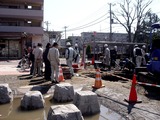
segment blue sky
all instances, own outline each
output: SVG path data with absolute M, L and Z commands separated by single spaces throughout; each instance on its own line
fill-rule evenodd
M 94 31 L 101 32 L 109 32 L 109 7 L 108 3 L 115 3 L 120 0 L 44 0 L 44 21 L 48 21 L 50 23 L 49 26 L 49 30 L 61 31 L 64 30 L 64 26 L 67 26 L 67 36 L 75 35 L 80 35 L 81 32 L 90 32 Z M 159 6 L 160 0 L 153 0 L 152 4 L 147 8 L 151 8 L 153 12 L 157 13 L 159 16 L 160 18 L 160 11 Z M 120 25 L 116 25 L 116 24 L 111 27 L 113 27 L 112 30 L 114 32 L 125 32 L 125 30 Z M 91 22 L 95 23 L 94 21 L 99 18 L 101 18 L 100 19 L 96 21 L 100 23 L 94 25 L 90 25 L 90 26 L 91 27 L 84 28 L 83 24 L 84 25 L 87 26 L 90 24 L 87 24 Z M 80 26 L 84 29 L 76 30 L 75 32 L 75 28 L 79 27 Z M 112 10 L 117 9 L 117 7 L 115 4 L 112 8 Z M 71 29 L 74 29 L 74 31 L 71 31 Z M 68 31 L 69 29 L 70 31 L 70 32 Z

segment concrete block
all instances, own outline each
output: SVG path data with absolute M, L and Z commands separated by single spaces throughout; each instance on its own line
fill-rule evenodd
M 80 91 L 76 92 L 76 93 L 74 97 L 73 104 L 75 104 L 80 111 L 81 111 L 83 115 L 90 115 L 95 114 L 100 112 L 100 107 L 99 105 L 97 96 L 94 92 L 90 91 Z
M 8 103 L 13 101 L 13 95 L 12 91 L 9 86 L 8 84 L 0 84 L 0 104 L 3 104 Z
M 47 120 L 84 120 L 83 116 L 82 116 L 81 112 L 75 105 L 71 104 L 66 104 L 68 105 L 61 105 L 51 106 L 49 111 L 48 114 Z
M 45 102 L 43 97 L 41 93 L 42 92 L 36 91 L 28 91 L 23 97 L 21 100 L 21 108 L 25 110 L 31 110 L 40 108 L 44 108 L 44 106 Z
M 63 102 L 72 101 L 74 97 L 74 90 L 72 85 L 68 83 L 63 83 L 61 84 L 57 84 L 55 85 L 55 89 L 53 99 L 57 101 L 58 102 Z

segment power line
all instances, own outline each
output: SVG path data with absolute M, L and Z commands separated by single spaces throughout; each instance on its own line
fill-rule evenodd
M 73 28 L 69 30 L 80 28 L 88 25 L 95 22 L 100 19 L 104 17 L 105 15 L 106 17 L 106 14 L 97 19 L 88 23 L 74 28 Z
M 107 15 L 106 14 L 95 20 L 83 25 L 74 28 L 69 29 L 68 31 L 73 31 L 75 29 L 75 30 L 82 29 L 88 27 L 88 26 L 96 25 L 91 23 L 95 23 L 96 22 L 97 25 L 99 22 L 96 22 L 96 21 L 100 20 L 102 18 Z M 103 19 L 101 22 L 105 20 Z M 105 18 L 106 19 L 109 17 Z M 91 25 L 90 25 L 91 24 Z
M 79 28 L 70 29 L 67 31 L 74 31 L 82 29 L 93 26 L 107 19 L 106 17 L 105 19 L 101 19 L 103 20 L 97 22 L 93 24 L 90 24 L 90 25 Z
M 106 10 L 106 6 L 107 4 L 104 5 L 104 6 L 99 9 L 95 12 L 90 15 L 87 16 L 87 17 L 80 21 L 74 24 L 68 25 L 71 26 L 72 26 L 76 24 L 83 23 L 83 21 L 89 20 L 90 19 L 96 16 L 101 14 L 102 13 L 106 11 L 105 8 Z M 104 10 L 103 11 L 103 12 L 100 11 Z

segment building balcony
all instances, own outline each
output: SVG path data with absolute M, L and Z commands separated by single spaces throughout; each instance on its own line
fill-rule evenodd
M 30 3 L 43 4 L 44 2 L 44 0 L 9 0 L 11 1 L 4 0 L 0 0 L 0 2 L 4 2 L 7 3 L 5 2 L 15 3 L 13 2 L 20 3 Z
M 11 18 L 18 18 L 16 19 L 21 18 L 23 18 L 26 19 L 24 18 L 28 19 L 28 18 L 32 19 L 43 20 L 43 10 L 32 10 L 18 9 L 12 9 L 0 8 L 0 17 Z
M 12 32 L 20 33 L 24 33 L 36 35 L 43 35 L 44 32 L 42 27 L 31 27 L 17 26 L 0 26 L 0 33 L 7 32 L 14 33 Z
M 18 2 L 22 2 L 25 3 L 23 2 L 30 3 L 36 3 L 43 4 L 44 2 L 44 0 L 13 0 Z

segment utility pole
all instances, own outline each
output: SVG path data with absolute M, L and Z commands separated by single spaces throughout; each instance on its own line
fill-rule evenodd
M 47 27 L 46 30 L 47 31 L 48 31 L 49 25 L 50 24 L 52 24 L 47 21 L 43 22 L 45 23 Z
M 66 32 L 67 26 L 64 26 L 65 32 L 65 41 L 66 39 Z
M 111 6 L 114 6 L 116 4 L 109 3 L 109 7 L 110 19 L 110 31 L 109 40 L 112 41 L 112 24 L 113 24 L 112 11 Z
M 110 10 L 109 8 L 110 16 L 110 29 L 109 40 L 112 41 L 112 22 L 113 22 L 112 18 L 112 14 L 111 5 L 113 4 L 109 3 L 109 6 Z

